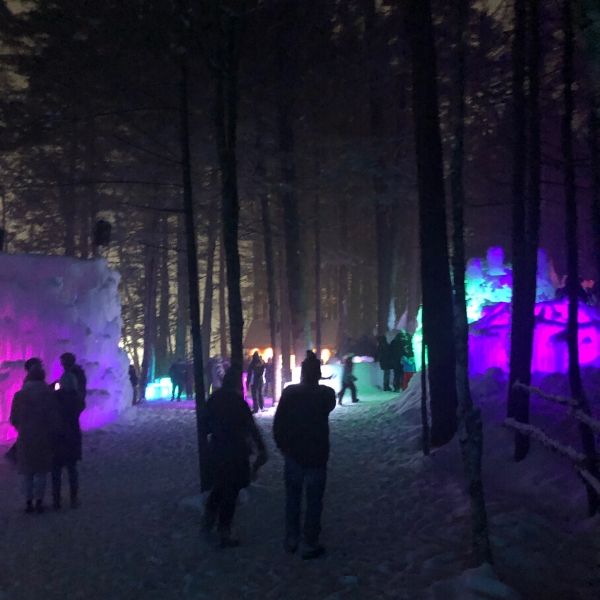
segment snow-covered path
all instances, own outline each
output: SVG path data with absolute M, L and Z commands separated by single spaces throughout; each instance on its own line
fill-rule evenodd
M 270 459 L 236 515 L 236 526 L 244 545 L 237 549 L 218 550 L 202 539 L 199 530 L 199 512 L 188 504 L 198 490 L 194 414 L 190 405 L 151 404 L 139 407 L 105 430 L 86 433 L 82 475 L 82 508 L 32 516 L 23 514 L 17 473 L 4 460 L 0 466 L 0 600 L 109 599 L 304 599 L 364 598 L 427 599 L 432 582 L 456 576 L 468 566 L 468 507 L 458 474 L 444 460 L 424 459 L 418 451 L 418 410 L 414 401 L 381 394 L 335 410 L 332 416 L 332 446 L 322 540 L 329 552 L 322 560 L 303 562 L 299 557 L 286 555 L 282 548 L 283 503 L 282 460 L 273 447 L 271 435 L 272 412 L 264 413 L 258 419 L 271 451 Z M 582 574 L 557 573 L 554 582 L 535 574 L 515 573 L 510 557 L 511 510 L 520 508 L 491 500 L 491 512 L 502 507 L 496 540 L 500 575 L 529 599 L 582 600 L 599 596 L 577 593 L 568 581 Z M 560 553 L 567 556 L 580 541 L 563 536 L 556 540 L 549 534 L 547 541 L 561 544 Z M 532 525 L 532 535 L 548 526 L 543 522 Z M 564 596 L 565 589 L 573 589 L 573 595 Z M 549 562 L 548 570 L 559 568 Z

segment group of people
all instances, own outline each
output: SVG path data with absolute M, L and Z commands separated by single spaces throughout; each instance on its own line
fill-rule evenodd
M 34 357 L 25 362 L 26 375 L 21 389 L 15 394 L 11 408 L 10 421 L 18 434 L 17 440 L 6 456 L 14 460 L 23 478 L 27 513 L 43 513 L 47 475 L 51 472 L 53 508 L 57 510 L 62 506 L 61 487 L 63 469 L 68 473 L 71 508 L 79 507 L 79 485 L 77 463 L 82 457 L 82 438 L 79 418 L 85 407 L 87 382 L 85 372 L 76 362 L 76 357 L 68 352 L 60 356 L 63 372 L 59 380 L 50 384 L 46 380 L 46 373 L 41 359 Z
M 275 414 L 273 429 L 275 443 L 284 456 L 284 480 L 286 496 L 285 509 L 286 513 L 284 546 L 287 552 L 294 553 L 301 547 L 302 559 L 312 559 L 321 556 L 326 551 L 319 541 L 321 518 L 329 452 L 329 414 L 336 406 L 336 396 L 332 388 L 320 384 L 321 364 L 311 351 L 302 363 L 300 384 L 290 385 L 284 389 Z M 248 485 L 268 458 L 266 447 L 249 407 L 243 398 L 241 370 L 231 367 L 225 375 L 222 387 L 208 398 L 206 413 L 206 424 L 210 435 L 209 446 L 211 490 L 206 502 L 203 523 L 204 530 L 208 535 L 217 524 L 222 548 L 238 546 L 239 542 L 232 534 L 231 529 L 239 490 Z M 304 491 L 306 499 L 304 522 L 301 528 L 301 506 Z M 251 463 L 252 453 L 255 457 Z
M 389 342 L 385 335 L 380 335 L 377 339 L 378 344 L 376 357 L 383 372 L 383 387 L 384 391 L 391 391 L 398 392 L 407 388 L 409 382 L 416 370 L 411 336 L 407 331 L 399 330 Z M 390 377 L 393 373 L 392 384 L 390 388 Z

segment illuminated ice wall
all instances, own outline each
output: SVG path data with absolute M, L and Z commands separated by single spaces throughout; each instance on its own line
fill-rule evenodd
M 541 301 L 535 305 L 535 326 L 532 366 L 532 372 L 545 374 L 556 373 L 566 373 L 568 369 L 568 354 L 566 338 L 566 331 L 568 315 L 568 300 Z M 478 321 L 470 326 L 470 374 L 481 374 L 491 368 L 498 367 L 507 372 L 509 364 L 510 342 L 511 308 L 509 303 L 500 303 L 485 309 L 483 317 Z M 600 367 L 600 309 L 580 303 L 578 312 L 580 365 Z
M 73 352 L 86 372 L 88 381 L 87 407 L 81 419 L 84 428 L 99 427 L 112 419 L 131 402 L 131 388 L 128 378 L 128 359 L 118 345 L 121 335 L 121 309 L 118 291 L 119 275 L 108 267 L 105 259 L 81 260 L 68 257 L 36 255 L 13 255 L 0 253 L 0 441 L 13 437 L 14 432 L 8 423 L 12 398 L 21 385 L 24 377 L 23 363 L 30 356 L 40 356 L 44 362 L 49 382 L 57 379 L 61 372 L 59 357 L 65 351 Z

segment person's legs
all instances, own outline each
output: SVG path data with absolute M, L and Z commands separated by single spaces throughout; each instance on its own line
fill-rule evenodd
M 69 481 L 70 497 L 71 507 L 74 508 L 78 507 L 79 503 L 78 494 L 78 474 L 77 465 L 76 461 L 66 465 Z
M 323 506 L 323 498 L 326 484 L 327 474 L 326 467 L 312 468 L 306 470 L 306 510 L 304 526 L 304 541 L 306 545 L 306 549 L 303 555 L 306 558 L 315 558 L 321 554 L 323 550 L 318 543 L 321 530 L 321 518 Z
M 338 394 L 338 404 L 341 405 L 343 397 L 348 386 L 345 382 L 344 384 L 343 382 L 342 387 Z
M 285 456 L 284 475 L 286 498 L 286 550 L 293 552 L 296 550 L 300 536 L 300 519 L 302 492 L 304 477 L 304 469 L 290 457 Z
M 352 402 L 354 403 L 358 402 L 357 391 L 357 390 L 356 386 L 354 382 L 350 382 L 349 387 L 351 392 Z
M 403 379 L 402 390 L 406 390 L 412 377 L 415 374 L 412 372 L 404 372 L 403 375 Z
M 251 386 L 251 394 L 253 403 L 253 407 L 252 411 L 253 413 L 257 413 L 259 409 L 258 391 L 256 386 L 253 383 Z
M 264 408 L 263 386 L 262 383 L 257 386 L 257 392 L 258 402 L 260 410 L 261 410 L 265 409 Z
M 214 526 L 218 515 L 220 503 L 220 489 L 217 484 L 215 484 L 206 501 L 204 509 L 203 522 L 203 528 L 206 533 L 210 532 Z
M 401 387 L 403 372 L 402 366 L 398 368 L 394 368 L 393 373 L 393 388 L 395 392 L 396 392 L 400 391 Z
M 46 473 L 37 473 L 33 475 L 33 494 L 35 501 L 35 505 L 37 513 L 41 513 L 44 511 L 43 504 L 44 494 L 45 496 L 46 480 L 47 478 Z
M 174 401 L 175 397 L 175 390 L 177 385 L 176 381 L 172 378 L 171 379 L 172 392 L 171 401 Z
M 230 547 L 239 545 L 239 540 L 232 538 L 231 533 L 231 527 L 235 512 L 237 499 L 239 492 L 239 487 L 231 483 L 228 483 L 222 487 L 218 515 L 218 528 L 221 540 L 221 546 L 226 547 Z
M 178 391 L 177 392 L 177 401 L 180 401 L 183 391 L 183 384 L 180 380 L 177 384 Z
M 384 391 L 390 391 L 390 370 L 388 369 L 384 369 L 383 372 L 383 387 Z
M 61 506 L 61 490 L 62 468 L 60 464 L 55 463 L 52 468 L 51 477 L 52 488 L 53 506 L 55 509 L 59 509 Z

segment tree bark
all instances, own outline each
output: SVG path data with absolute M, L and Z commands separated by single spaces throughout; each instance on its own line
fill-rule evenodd
M 162 375 L 167 375 L 169 360 L 168 351 L 170 332 L 170 297 L 169 258 L 169 234 L 168 217 L 162 217 L 160 227 L 160 282 L 158 331 L 156 353 L 157 372 Z
M 226 275 L 225 254 L 223 238 L 221 230 L 221 239 L 219 251 L 219 326 L 220 354 L 223 359 L 229 356 L 227 345 L 227 327 L 226 304 Z
M 188 84 L 188 70 L 184 59 L 182 66 L 180 93 L 180 120 L 181 170 L 183 189 L 183 207 L 185 218 L 185 224 L 188 276 L 189 307 L 193 360 L 196 422 L 199 462 L 199 471 L 201 490 L 207 489 L 209 482 L 208 444 L 205 417 L 204 412 L 206 407 L 200 313 L 200 304 L 198 284 L 198 262 L 193 199 L 193 192 L 191 172 Z
M 562 141 L 564 162 L 565 208 L 567 263 L 567 287 L 569 303 L 568 314 L 567 338 L 569 365 L 568 371 L 571 395 L 579 404 L 579 408 L 589 416 L 590 411 L 581 376 L 579 359 L 578 324 L 579 292 L 577 216 L 576 177 L 573 150 L 573 125 L 574 103 L 573 92 L 574 74 L 573 70 L 574 50 L 574 32 L 571 0 L 563 0 L 563 22 L 564 44 L 563 69 L 564 109 L 562 128 Z M 594 476 L 598 475 L 594 434 L 590 426 L 580 421 L 579 426 L 583 449 L 586 456 L 587 468 Z M 587 485 L 589 515 L 593 516 L 599 509 L 599 497 L 591 486 Z
M 440 132 L 436 75 L 436 58 L 430 0 L 409 0 L 408 5 L 408 21 L 410 41 L 412 52 L 413 96 L 413 111 L 415 123 L 420 219 L 421 266 L 423 293 L 423 322 L 424 340 L 428 348 L 431 416 L 431 445 L 440 446 L 451 440 L 457 429 L 457 412 L 453 315 L 453 306 L 450 276 L 444 190 L 443 162 Z
M 465 196 L 463 181 L 465 121 L 466 59 L 466 48 L 468 37 L 469 0 L 457 0 L 457 56 L 454 140 L 451 159 L 450 182 L 453 217 L 453 255 L 454 315 L 456 347 L 456 376 L 458 411 L 458 427 L 462 458 L 468 486 L 471 508 L 472 547 L 476 566 L 493 561 L 489 539 L 487 515 L 482 477 L 483 434 L 481 412 L 473 405 L 469 380 L 469 332 L 465 286 L 464 206 Z
M 600 94 L 597 86 L 592 93 L 592 104 L 590 112 L 589 125 L 589 138 L 592 181 L 592 217 L 594 236 L 594 251 L 596 270 L 596 289 L 600 291 L 600 147 L 598 138 L 600 131 L 599 123 L 600 113 Z
M 531 366 L 535 320 L 536 281 L 540 212 L 540 135 L 539 96 L 540 47 L 539 34 L 539 0 L 515 0 L 515 33 L 513 53 L 513 81 L 515 136 L 513 183 L 513 284 L 510 367 L 508 399 L 508 416 L 524 423 L 529 423 L 529 393 L 522 387 L 515 388 L 514 383 L 519 382 L 529 386 L 531 379 Z M 529 439 L 518 432 L 515 436 L 515 461 L 523 460 L 529 451 Z M 525 64 L 529 75 L 528 86 L 529 94 L 526 98 Z
M 180 240 L 185 240 L 185 218 L 183 214 L 178 218 L 177 229 L 177 238 L 178 242 L 177 253 L 177 314 L 175 340 L 175 355 L 178 357 L 187 357 L 187 343 L 188 325 L 185 316 L 189 314 L 189 300 L 187 264 L 187 254 L 185 249 L 180 247 Z
M 218 207 L 216 202 L 211 202 L 209 209 L 207 232 L 206 267 L 206 271 L 204 292 L 202 318 L 203 364 L 207 364 L 210 356 L 210 352 L 212 333 L 213 300 L 214 292 L 214 266 L 217 241 L 219 233 L 218 228 Z
M 236 147 L 237 137 L 238 84 L 239 50 L 241 31 L 240 18 L 219 12 L 219 28 L 222 32 L 217 41 L 217 69 L 215 117 L 219 163 L 221 173 L 222 193 L 221 215 L 222 219 L 222 231 L 225 251 L 231 357 L 231 365 L 243 370 L 243 329 L 244 325 L 240 284 L 241 275 L 238 242 L 239 218 L 239 208 Z

